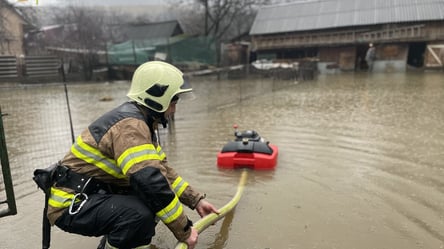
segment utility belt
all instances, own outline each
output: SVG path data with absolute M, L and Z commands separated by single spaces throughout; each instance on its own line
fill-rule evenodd
M 68 211 L 70 215 L 77 214 L 88 200 L 88 196 L 91 194 L 109 194 L 113 193 L 111 186 L 111 184 L 106 184 L 92 177 L 81 174 L 74 172 L 67 167 L 63 165 L 59 165 L 55 168 L 54 177 L 55 187 L 61 187 L 68 188 L 74 190 L 76 194 L 72 198 Z
M 128 188 L 117 186 L 113 184 L 105 183 L 93 177 L 77 173 L 65 166 L 58 163 L 50 166 L 50 167 L 43 169 L 37 169 L 34 173 L 34 180 L 41 189 L 48 195 L 50 194 L 50 188 L 53 186 L 72 189 L 75 193 L 70 206 L 69 207 L 69 214 L 74 214 L 78 213 L 87 200 L 89 195 L 94 194 L 130 194 L 131 191 L 129 187 Z
M 56 187 L 61 187 L 68 188 L 73 190 L 77 193 L 92 194 L 125 194 L 128 190 L 121 187 L 116 186 L 112 184 L 105 183 L 92 177 L 81 174 L 74 172 L 67 167 L 62 165 L 58 165 L 55 170 L 54 178 L 54 182 Z

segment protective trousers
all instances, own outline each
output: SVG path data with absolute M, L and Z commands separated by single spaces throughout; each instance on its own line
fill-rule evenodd
M 67 209 L 60 218 L 56 220 L 55 225 L 61 229 L 68 232 L 88 236 L 106 236 L 108 245 L 112 248 L 128 249 L 150 244 L 151 240 L 155 233 L 155 227 L 156 225 L 155 216 L 137 196 L 130 195 L 92 194 L 76 214 L 70 215 Z

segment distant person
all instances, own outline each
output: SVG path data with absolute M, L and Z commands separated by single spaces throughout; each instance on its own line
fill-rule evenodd
M 373 70 L 374 61 L 376 57 L 375 50 L 375 48 L 371 42 L 369 45 L 369 49 L 368 49 L 365 57 L 365 61 L 367 62 L 368 67 L 368 71 L 370 72 L 374 71 Z
M 197 212 L 201 217 L 218 212 L 214 206 L 204 199 L 205 195 L 198 192 L 169 166 L 165 154 L 160 146 L 155 131 L 158 125 L 166 126 L 168 117 L 175 112 L 176 104 L 181 94 L 193 90 L 184 79 L 182 72 L 171 64 L 157 61 L 141 64 L 134 73 L 128 95 L 130 100 L 112 110 L 93 122 L 82 132 L 66 155 L 58 164 L 55 171 L 55 183 L 50 190 L 48 216 L 50 223 L 67 232 L 90 236 L 105 236 L 104 249 L 148 248 L 158 220 L 162 221 L 171 231 L 178 240 L 187 244 L 190 249 L 194 248 L 197 242 L 198 232 L 186 215 L 182 203 Z

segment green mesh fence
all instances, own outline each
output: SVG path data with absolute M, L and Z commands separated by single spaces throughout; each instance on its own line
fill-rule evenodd
M 135 41 L 131 40 L 118 44 L 108 45 L 108 63 L 114 65 L 136 65 L 141 64 L 149 59 L 154 57 L 156 49 L 156 47 L 148 41 Z
M 188 62 L 194 62 L 213 65 L 216 63 L 216 48 L 214 39 L 207 37 L 189 37 L 180 35 L 175 37 L 165 38 L 160 38 L 144 40 L 131 40 L 118 44 L 114 44 L 108 45 L 107 51 L 108 53 L 108 63 L 114 65 L 138 65 L 155 58 L 156 53 L 161 53 L 166 55 L 168 61 L 176 64 Z
M 179 41 L 169 46 L 170 57 L 172 62 L 178 63 L 191 62 L 197 62 L 205 64 L 216 65 L 216 47 L 214 39 L 207 37 L 194 37 Z

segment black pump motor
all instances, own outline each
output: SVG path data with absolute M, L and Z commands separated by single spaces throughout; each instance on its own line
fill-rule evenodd
M 235 141 L 244 141 L 244 139 L 248 139 L 248 141 L 260 141 L 261 139 L 261 138 L 257 132 L 253 130 L 246 130 L 246 131 L 239 132 L 241 131 L 235 131 L 234 135 L 235 135 L 236 138 Z

